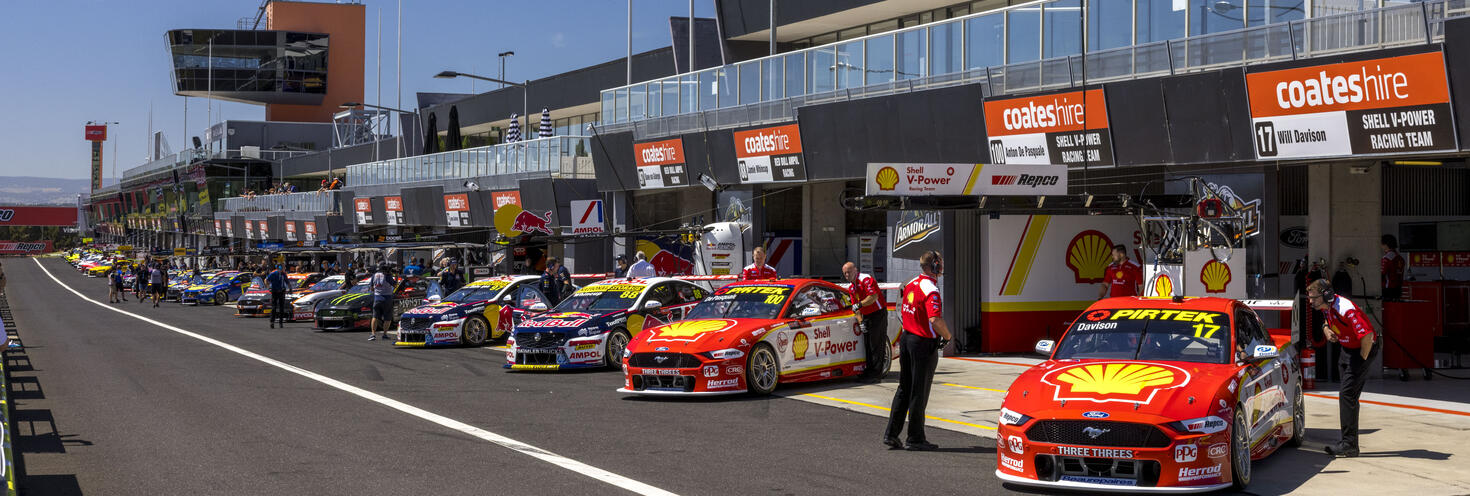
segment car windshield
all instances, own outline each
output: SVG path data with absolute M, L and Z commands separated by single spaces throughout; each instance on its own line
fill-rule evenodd
M 623 310 L 630 308 L 647 286 L 634 284 L 593 284 L 579 290 L 556 306 L 554 312 L 589 312 Z
M 315 291 L 323 291 L 335 289 L 340 289 L 343 279 L 341 278 L 328 278 L 320 281 L 310 287 L 310 290 Z
M 461 288 L 440 301 L 458 303 L 466 303 L 493 299 L 503 286 L 499 288 L 484 286 L 479 287 L 471 287 Z
M 722 287 L 711 296 L 703 300 L 687 313 L 686 319 L 733 318 L 773 319 L 778 318 L 779 313 L 793 290 L 793 285 L 741 285 Z
M 219 284 L 227 282 L 231 280 L 235 276 L 232 274 L 219 274 L 206 281 L 205 284 Z
M 371 286 L 369 282 L 364 281 L 350 288 L 346 293 L 371 293 Z
M 1151 309 L 1099 309 L 1085 312 L 1071 327 L 1058 345 L 1054 359 L 1112 359 L 1177 361 L 1201 363 L 1228 363 L 1231 335 L 1229 318 L 1225 313 L 1205 311 Z

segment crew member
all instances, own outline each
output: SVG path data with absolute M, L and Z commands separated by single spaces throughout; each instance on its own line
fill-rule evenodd
M 1330 282 L 1319 278 L 1307 287 L 1307 297 L 1314 309 L 1322 311 L 1325 316 L 1323 331 L 1327 338 L 1337 341 L 1342 348 L 1339 361 L 1342 377 L 1339 399 L 1341 430 L 1341 440 L 1338 444 L 1324 447 L 1327 454 L 1339 457 L 1355 457 L 1359 455 L 1358 432 L 1359 408 L 1359 398 L 1367 377 L 1368 368 L 1380 348 L 1375 331 L 1356 304 L 1336 294 Z
M 279 264 L 275 269 L 264 278 L 266 285 L 270 292 L 271 304 L 271 311 L 269 316 L 270 328 L 275 328 L 277 321 L 284 328 L 289 311 L 286 306 L 285 297 L 287 289 L 287 277 Z
M 627 277 L 634 279 L 643 279 L 655 277 L 657 275 L 655 267 L 647 260 L 646 256 L 641 250 L 634 254 L 635 261 L 628 270 Z
M 613 273 L 613 278 L 626 278 L 629 271 L 629 263 L 626 255 L 619 254 L 615 258 L 615 269 Z
M 752 280 L 777 279 L 779 276 L 774 268 L 766 264 L 766 249 L 762 246 L 758 246 L 753 249 L 752 253 L 753 263 L 745 267 L 742 271 L 739 280 L 743 281 Z
M 1112 262 L 1106 267 L 1104 284 L 1099 288 L 1099 299 L 1110 297 L 1137 296 L 1141 294 L 1142 276 L 1142 271 L 1140 266 L 1128 258 L 1126 245 L 1118 244 L 1113 246 L 1111 252 Z
M 538 288 L 541 292 L 549 301 L 551 306 L 554 306 L 560 302 L 563 288 L 565 284 L 569 284 L 569 274 L 564 278 L 562 272 L 558 270 L 558 258 L 551 257 L 546 260 L 545 267 L 540 280 Z
M 1405 269 L 1405 261 L 1398 251 L 1398 243 L 1394 235 L 1382 235 L 1381 246 L 1383 253 L 1380 263 L 1380 269 L 1382 281 L 1382 301 L 1397 301 L 1402 299 L 1402 293 Z
M 149 276 L 151 295 L 154 301 L 153 307 L 158 307 L 166 293 L 166 273 L 164 267 L 160 264 L 156 264 L 151 270 Z
M 923 273 L 906 284 L 903 290 L 900 308 L 903 331 L 900 341 L 900 381 L 892 402 L 889 422 L 883 438 L 883 443 L 893 448 L 906 448 L 912 451 L 933 451 L 937 446 L 927 441 L 924 430 L 925 410 L 932 381 L 937 365 L 937 354 L 952 337 L 947 325 L 942 319 L 942 306 L 937 280 L 943 274 L 943 261 L 938 252 L 930 251 L 921 256 L 919 261 Z M 907 439 L 901 443 L 898 437 L 904 426 L 906 415 L 908 423 Z
M 397 282 L 392 275 L 392 269 L 387 263 L 379 265 L 377 272 L 373 274 L 370 285 L 373 296 L 371 330 L 369 341 L 377 340 L 380 327 L 385 338 L 389 327 L 392 323 L 394 299 Z
M 448 296 L 464 286 L 465 282 L 465 276 L 463 270 L 459 268 L 457 260 L 451 260 L 447 268 L 439 274 L 440 280 L 440 284 L 442 296 Z
M 886 303 L 875 279 L 869 274 L 860 273 L 854 263 L 848 261 L 842 268 L 844 278 L 849 282 L 854 301 L 853 310 L 861 315 L 864 334 L 866 363 L 863 378 L 864 382 L 873 383 L 880 381 L 884 372 L 883 365 L 888 356 L 887 320 Z

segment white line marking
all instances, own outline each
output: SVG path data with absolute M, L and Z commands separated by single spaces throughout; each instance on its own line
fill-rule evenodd
M 627 478 L 545 450 L 366 390 L 244 349 L 212 338 L 104 304 L 84 295 L 61 281 L 49 272 L 38 259 L 32 258 L 46 275 L 59 285 L 77 296 L 102 308 L 129 316 L 174 332 L 197 339 L 324 384 L 368 400 L 437 424 L 490 442 L 574 472 L 638 494 L 675 496 L 675 494 L 641 482 Z

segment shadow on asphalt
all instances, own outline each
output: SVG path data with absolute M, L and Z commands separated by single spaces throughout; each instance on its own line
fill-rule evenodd
M 61 474 L 29 476 L 24 462 L 27 454 L 53 453 L 65 453 L 67 446 L 91 446 L 92 442 L 78 438 L 73 434 L 62 434 L 57 426 L 52 411 L 48 409 L 23 409 L 23 401 L 46 399 L 35 369 L 24 348 L 4 349 L 5 373 L 10 405 L 9 415 L 13 429 L 11 438 L 18 493 L 70 496 L 83 494 L 75 474 Z M 10 340 L 19 341 L 14 319 L 10 319 Z M 4 307 L 8 315 L 8 303 L 0 297 L 0 307 Z
M 40 494 L 56 496 L 79 496 L 83 494 L 75 475 L 47 475 L 26 477 L 23 484 L 24 492 L 28 494 Z

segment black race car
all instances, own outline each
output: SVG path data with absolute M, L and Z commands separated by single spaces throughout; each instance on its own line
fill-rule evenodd
M 371 326 L 373 297 L 369 282 L 363 282 L 353 287 L 346 293 L 331 299 L 319 302 L 315 310 L 315 330 L 343 330 L 366 329 Z M 395 322 L 402 313 L 422 304 L 431 292 L 437 293 L 437 285 L 432 286 L 430 281 L 417 277 L 406 277 L 399 280 L 395 295 L 393 316 Z

